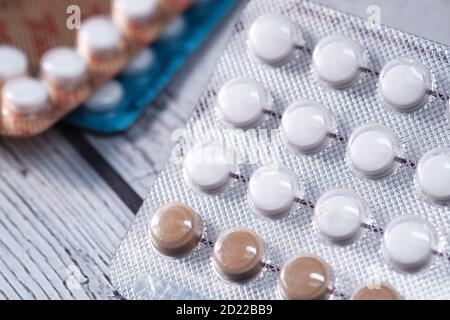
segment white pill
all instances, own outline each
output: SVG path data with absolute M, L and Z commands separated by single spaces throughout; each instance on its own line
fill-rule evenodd
M 166 26 L 160 35 L 161 40 L 170 40 L 180 35 L 183 31 L 185 27 L 185 21 L 183 17 L 181 16 L 177 16 Z
M 264 119 L 264 110 L 271 109 L 272 100 L 270 95 L 262 84 L 254 80 L 248 78 L 238 77 L 227 82 L 219 91 L 217 101 L 218 105 L 217 110 L 221 119 L 227 126 L 237 128 L 247 128 L 256 126 Z
M 287 108 L 283 115 L 281 123 L 281 131 L 285 142 L 296 150 L 302 153 L 311 153 L 320 151 L 326 147 L 330 139 L 327 135 L 335 130 L 335 121 L 333 115 L 323 106 L 315 102 L 307 100 L 301 100 L 294 103 Z
M 211 193 L 222 191 L 230 182 L 230 175 L 233 169 L 234 154 L 221 143 L 213 141 L 214 142 L 202 142 L 194 146 L 187 154 L 184 160 L 184 173 L 187 180 L 194 188 L 202 192 Z
M 276 218 L 289 212 L 293 204 L 296 197 L 303 197 L 303 190 L 300 189 L 294 175 L 287 169 L 277 164 L 270 164 L 259 168 L 253 173 L 250 179 L 248 189 L 248 197 L 249 203 L 254 212 L 269 218 Z
M 73 88 L 80 84 L 84 80 L 86 79 L 87 73 L 87 66 L 85 60 L 74 49 L 67 47 L 60 47 L 58 48 L 51 49 L 44 54 L 41 59 L 41 71 L 44 78 L 51 82 L 67 88 Z
M 439 148 L 427 152 L 419 161 L 416 174 L 416 184 L 418 191 L 426 197 L 433 201 L 446 203 L 450 201 L 450 148 Z
M 106 56 L 112 55 L 117 49 L 121 40 L 120 32 L 109 17 L 105 16 L 94 16 L 87 19 L 81 24 L 81 28 L 79 29 L 77 34 L 79 47 L 83 55 L 90 55 L 90 54 Z
M 153 50 L 149 48 L 144 48 L 134 57 L 130 61 L 121 74 L 128 76 L 134 76 L 143 73 L 149 69 L 155 61 L 155 54 Z
M 347 241 L 355 237 L 360 229 L 363 222 L 367 217 L 369 213 L 368 205 L 357 195 L 347 190 L 333 190 L 326 193 L 320 197 L 316 204 L 314 212 L 316 224 L 319 230 L 325 237 L 332 241 L 338 242 Z
M 28 60 L 26 55 L 19 49 L 15 47 L 7 45 L 0 45 L 0 83 L 9 79 L 13 78 L 27 74 L 28 68 Z
M 342 35 L 333 35 L 324 38 L 317 44 L 313 53 L 313 66 L 320 80 L 334 88 L 341 89 L 349 86 L 357 80 L 361 74 L 360 69 L 364 63 L 364 54 L 362 48 L 350 38 Z
M 394 266 L 401 269 L 410 270 L 419 268 L 429 261 L 436 244 L 436 236 L 434 231 L 427 221 L 420 217 L 416 216 L 402 216 L 396 218 L 390 222 L 385 231 L 384 236 L 382 249 L 385 257 Z
M 117 107 L 123 98 L 124 94 L 124 90 L 122 86 L 117 80 L 112 80 L 107 82 L 95 90 L 95 91 L 84 103 L 85 108 L 93 112 L 103 112 L 111 110 Z
M 139 23 L 145 23 L 155 14 L 158 7 L 156 0 L 113 0 L 113 10 L 117 10 L 123 17 L 130 22 Z
M 23 114 L 31 115 L 42 111 L 49 106 L 49 94 L 47 88 L 43 83 L 43 82 L 35 78 L 27 76 L 13 79 L 6 81 L 2 89 L 2 100 L 5 107 L 12 111 Z
M 384 177 L 390 174 L 395 168 L 395 158 L 399 155 L 401 148 L 396 137 L 387 127 L 377 124 L 367 124 L 356 129 L 350 137 L 347 148 L 347 158 L 350 164 L 355 171 L 364 176 L 370 178 L 375 179 Z
M 382 97 L 385 103 L 396 111 L 405 112 L 410 112 L 416 110 L 425 104 L 428 99 L 427 90 L 431 89 L 431 76 L 429 71 L 422 65 L 413 59 L 405 57 L 401 57 L 387 63 L 380 74 L 379 83 L 379 89 Z
M 300 31 L 296 25 L 287 17 L 277 14 L 264 14 L 254 21 L 250 28 L 248 36 L 248 44 L 250 49 L 255 56 L 263 62 L 272 65 L 280 65 L 289 61 L 294 55 L 296 45 L 303 45 L 303 39 L 301 38 Z

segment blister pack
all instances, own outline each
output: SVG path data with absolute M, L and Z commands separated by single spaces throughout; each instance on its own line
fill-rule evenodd
M 191 0 L 111 0 L 91 1 L 81 0 L 75 5 L 70 1 L 13 1 L 7 0 L 0 3 L 0 87 L 1 91 L 0 104 L 0 135 L 16 137 L 32 136 L 43 132 L 85 100 L 99 86 L 119 73 L 132 57 L 141 49 L 153 41 L 168 23 L 191 4 Z
M 450 133 L 448 109 L 450 62 L 450 48 L 388 27 L 371 25 L 362 19 L 307 1 L 253 0 L 244 10 L 187 127 L 174 135 L 177 141 L 170 162 L 157 179 L 111 264 L 111 280 L 122 295 L 130 299 L 200 298 L 210 299 L 450 299 L 450 209 Z
M 162 33 L 159 40 L 150 46 L 142 50 L 128 65 L 118 77 L 102 87 L 88 100 L 65 119 L 69 123 L 94 132 L 108 134 L 115 133 L 125 130 L 132 125 L 143 111 L 156 97 L 160 91 L 178 71 L 189 58 L 206 40 L 211 33 L 239 2 L 234 0 L 201 0 L 193 2 L 192 6 L 184 13 L 171 22 Z

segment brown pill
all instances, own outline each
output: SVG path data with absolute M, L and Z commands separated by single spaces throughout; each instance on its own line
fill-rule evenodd
M 353 300 L 398 300 L 399 296 L 395 290 L 389 285 L 385 283 L 380 283 L 374 284 L 364 286 L 360 288 L 354 292 L 351 298 Z
M 150 223 L 150 235 L 153 246 L 162 254 L 168 256 L 178 256 L 187 254 L 197 247 L 201 237 L 203 227 L 200 218 L 191 208 L 184 204 L 177 202 L 173 202 L 160 207 L 154 214 Z
M 255 233 L 247 229 L 234 229 L 236 230 L 229 231 L 221 235 L 214 246 L 214 251 L 213 255 L 215 267 L 220 274 L 222 276 L 226 279 L 234 281 L 245 281 L 255 276 L 261 271 L 262 265 L 262 245 L 261 241 Z
M 281 269 L 279 283 L 280 293 L 284 299 L 293 300 L 312 300 L 324 298 L 326 296 L 330 282 L 330 269 L 327 263 L 315 256 L 311 255 L 302 255 L 293 258 L 286 263 Z

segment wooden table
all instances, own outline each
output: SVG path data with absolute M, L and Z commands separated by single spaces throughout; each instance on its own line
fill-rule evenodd
M 107 137 L 95 136 L 61 125 L 38 137 L 25 140 L 0 139 L 0 299 L 105 299 L 119 297 L 109 281 L 108 268 L 110 260 L 133 220 L 136 212 L 158 173 L 164 166 L 172 148 L 171 135 L 174 129 L 183 127 L 189 117 L 227 38 L 232 28 L 232 18 L 160 95 L 136 124 L 127 133 Z M 447 16 L 450 11 L 450 1 L 442 0 L 378 0 L 346 0 L 319 0 L 325 3 L 365 17 L 368 4 L 380 5 L 382 22 L 450 45 L 450 23 Z

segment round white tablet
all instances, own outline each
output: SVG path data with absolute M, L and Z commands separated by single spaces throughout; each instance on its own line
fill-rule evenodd
M 123 98 L 124 94 L 124 90 L 122 86 L 117 80 L 112 80 L 107 82 L 98 88 L 93 93 L 84 103 L 85 108 L 93 112 L 103 112 L 111 110 L 117 107 L 117 106 Z
M 361 73 L 360 70 L 364 63 L 364 54 L 362 48 L 350 38 L 342 35 L 333 35 L 324 38 L 317 44 L 313 53 L 313 66 L 320 80 L 332 87 L 339 89 L 347 87 L 356 81 Z
M 150 19 L 156 12 L 157 7 L 157 0 L 114 0 L 113 3 L 114 10 L 116 10 L 122 14 L 127 20 L 131 22 L 144 23 Z
M 303 191 L 299 187 L 295 177 L 289 170 L 277 164 L 270 164 L 259 168 L 253 173 L 250 179 L 248 189 L 248 198 L 250 205 L 254 212 L 269 218 L 276 218 L 289 212 L 292 206 L 294 201 L 297 196 L 302 197 Z
M 420 217 L 416 216 L 402 216 L 396 218 L 390 222 L 385 231 L 384 236 L 382 249 L 385 257 L 395 267 L 408 270 L 416 269 L 427 263 L 431 257 L 436 244 L 436 236 L 434 231 L 427 221 Z
M 0 83 L 9 79 L 14 78 L 20 76 L 26 75 L 28 71 L 28 60 L 26 55 L 19 49 L 15 47 L 7 45 L 0 45 Z
M 425 104 L 428 99 L 427 90 L 431 89 L 431 76 L 429 71 L 422 65 L 413 59 L 405 57 L 401 57 L 388 62 L 382 70 L 379 80 L 379 87 L 380 93 L 385 103 L 396 111 L 405 112 L 410 112 L 416 110 Z
M 335 121 L 333 115 L 323 106 L 315 102 L 307 100 L 301 100 L 294 103 L 287 108 L 282 117 L 281 126 L 281 131 L 285 142 L 297 151 L 304 153 L 311 153 L 320 151 L 326 147 L 330 139 L 327 135 L 335 131 Z
M 384 177 L 390 174 L 395 168 L 395 158 L 399 155 L 401 148 L 397 138 L 387 127 L 377 124 L 367 124 L 356 129 L 350 137 L 347 148 L 347 158 L 352 168 L 360 174 L 366 177 L 375 179 Z
M 85 20 L 81 25 L 81 27 L 78 31 L 77 36 L 80 49 L 83 54 L 106 55 L 112 54 L 119 46 L 121 39 L 120 32 L 109 17 L 105 16 L 94 16 Z
M 5 106 L 10 110 L 18 113 L 31 115 L 40 112 L 49 106 L 49 94 L 47 88 L 43 83 L 43 82 L 35 78 L 27 76 L 13 79 L 6 81 L 2 89 L 2 100 Z
M 144 48 L 134 57 L 130 61 L 121 74 L 128 76 L 134 76 L 143 73 L 149 69 L 155 61 L 155 54 L 153 50 L 149 48 Z
M 264 109 L 271 109 L 271 97 L 263 85 L 256 81 L 248 78 L 238 77 L 227 82 L 219 91 L 217 101 L 218 105 L 217 109 L 220 117 L 224 124 L 230 127 L 239 128 L 247 128 L 256 126 L 264 119 Z
M 426 197 L 433 201 L 447 203 L 445 202 L 450 202 L 450 148 L 439 148 L 427 152 L 419 161 L 416 174 L 416 184 L 418 191 Z
M 181 16 L 177 16 L 166 26 L 160 35 L 160 39 L 165 40 L 170 40 L 176 37 L 182 33 L 185 27 L 185 21 L 183 17 Z
M 87 66 L 85 60 L 74 49 L 67 47 L 52 48 L 44 54 L 41 59 L 41 71 L 44 78 L 51 82 L 67 88 L 73 88 L 80 84 L 87 76 Z
M 369 209 L 367 205 L 358 195 L 346 190 L 333 190 L 326 193 L 320 197 L 316 204 L 314 212 L 316 224 L 319 230 L 327 239 L 337 242 L 347 241 L 355 237 L 360 229 L 363 222 L 367 217 Z
M 229 183 L 231 179 L 230 174 L 232 174 L 234 157 L 233 153 L 222 144 L 214 141 L 212 142 L 202 142 L 194 146 L 187 154 L 183 162 L 185 176 L 188 182 L 196 189 L 202 192 L 211 193 L 222 191 Z
M 264 14 L 254 21 L 250 28 L 248 36 L 248 44 L 250 49 L 256 57 L 265 63 L 273 65 L 280 65 L 286 63 L 294 56 L 295 50 L 295 46 L 304 44 L 297 26 L 287 17 L 277 14 Z

